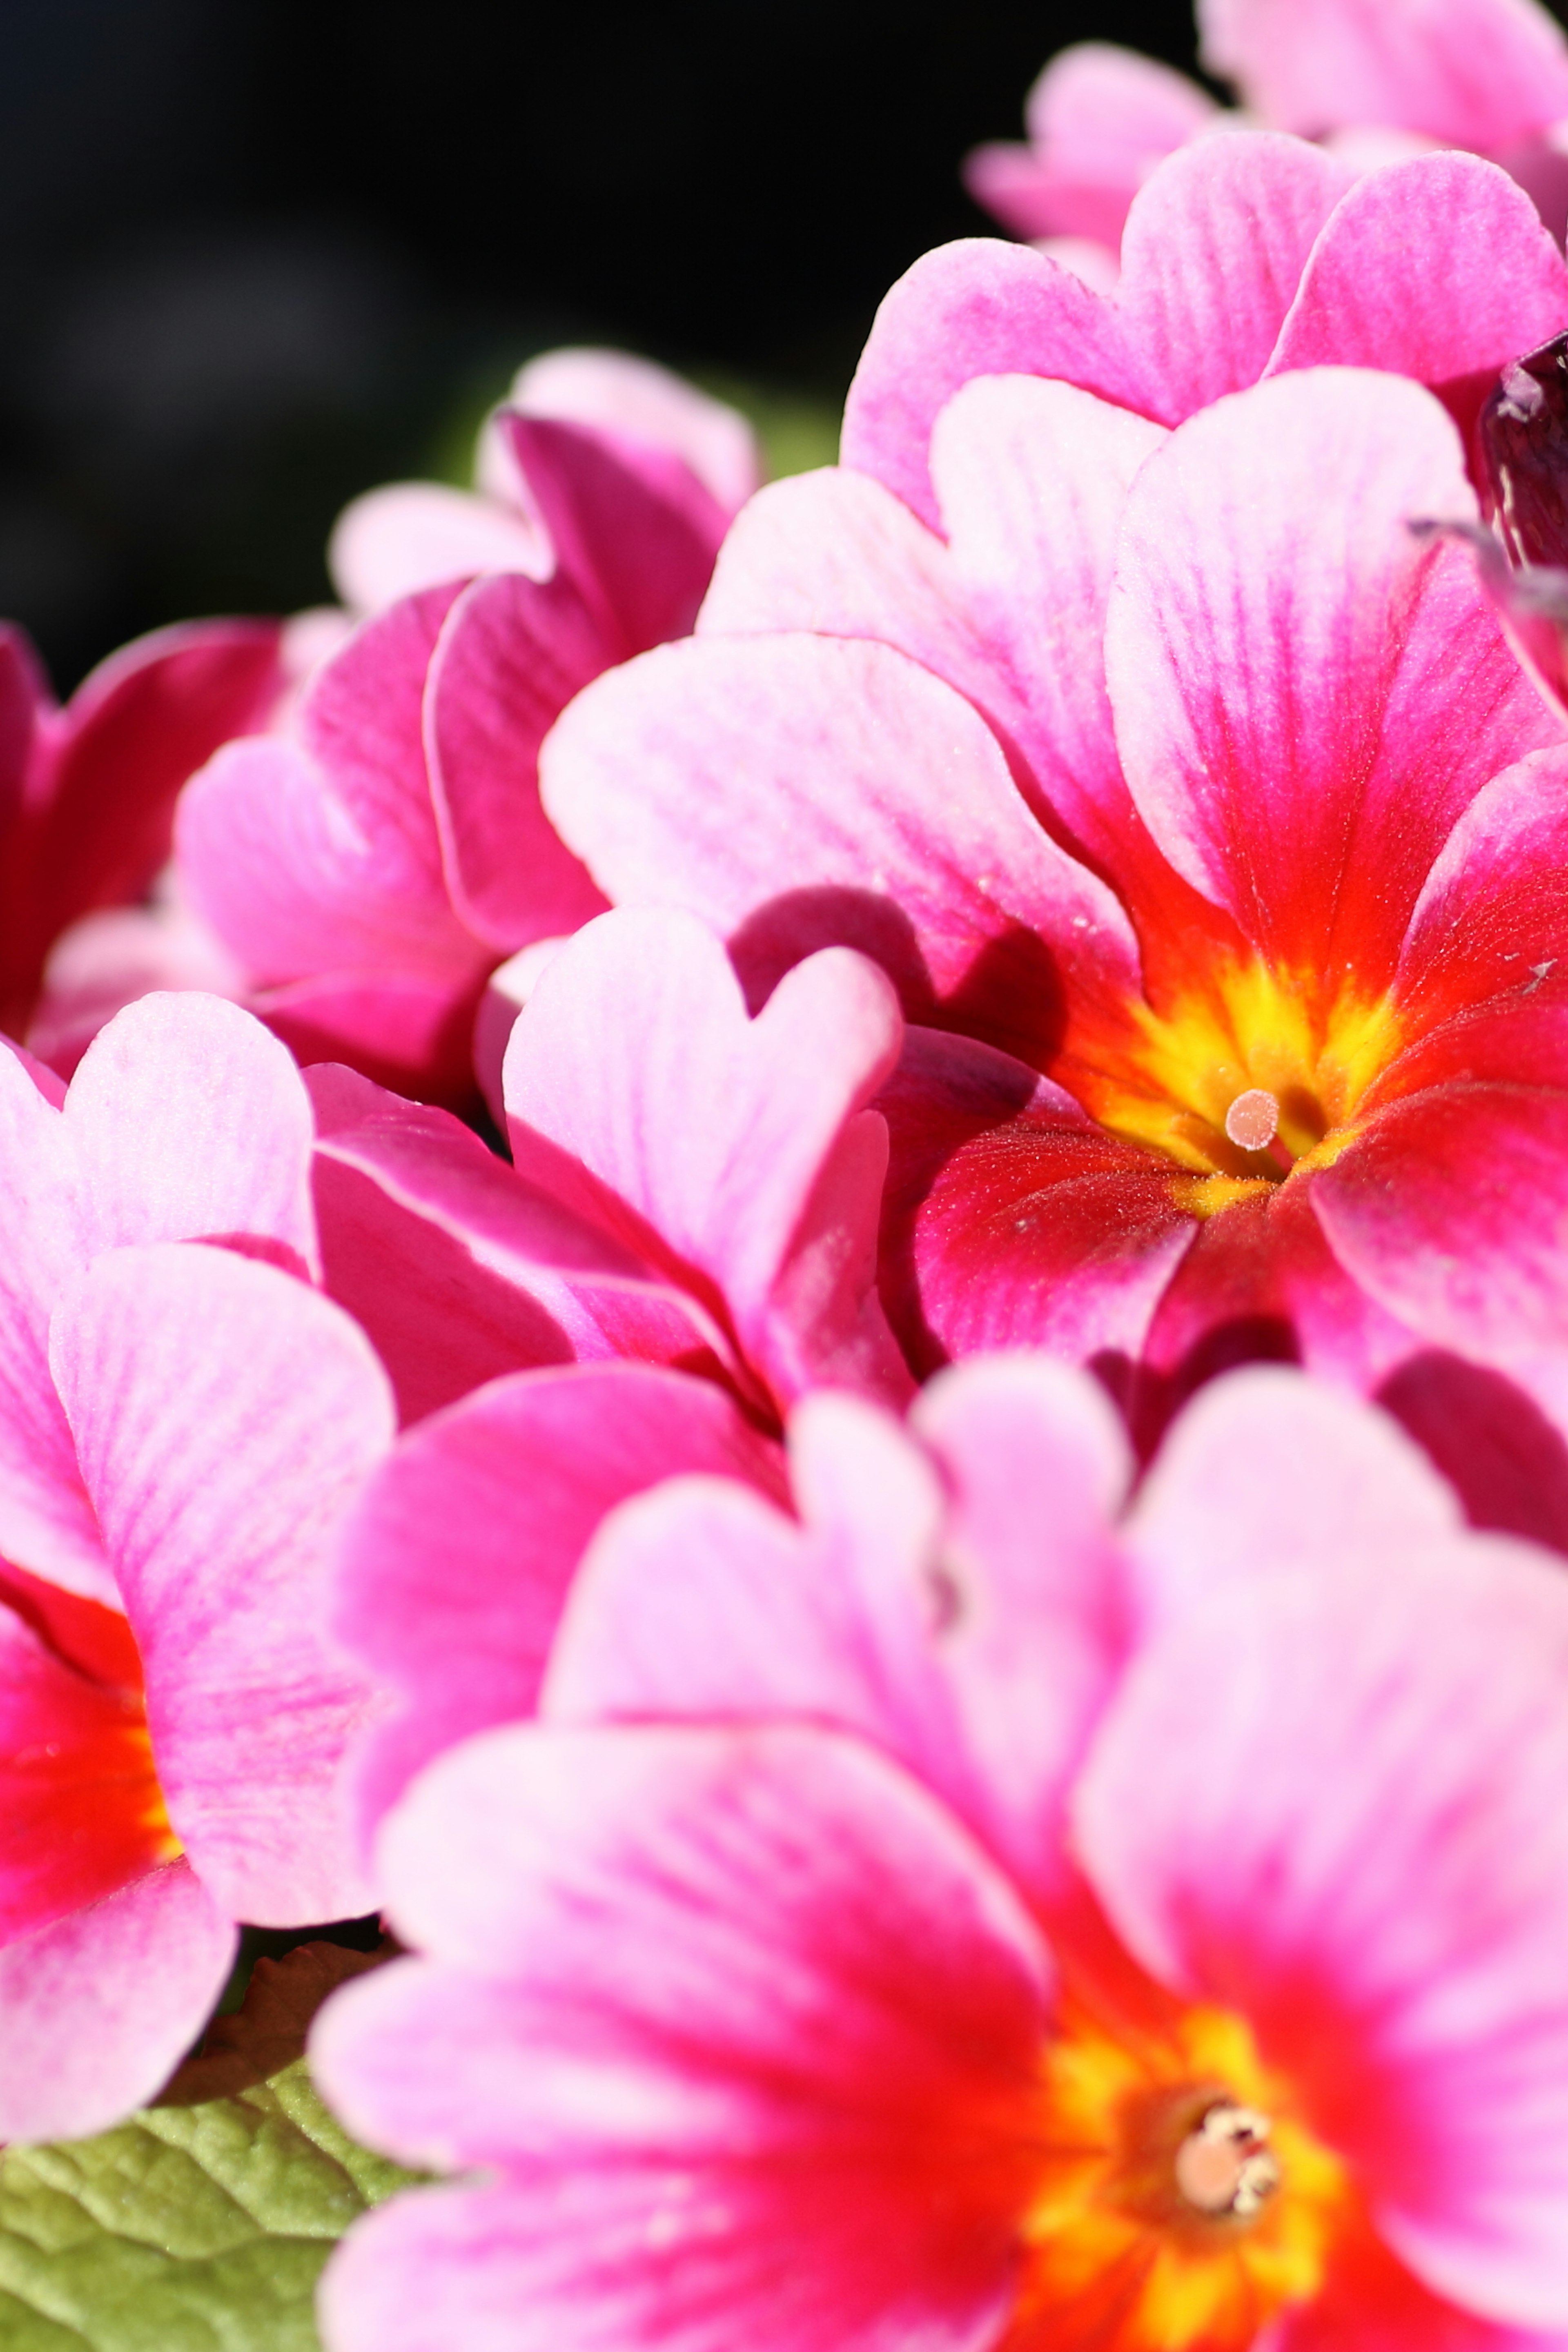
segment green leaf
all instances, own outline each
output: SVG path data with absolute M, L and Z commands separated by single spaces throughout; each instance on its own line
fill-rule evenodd
M 318 2352 L 312 2309 L 314 2285 L 333 2243 L 357 2215 L 416 2177 L 351 2141 L 313 2091 L 301 2047 L 310 2018 L 329 1990 L 379 1959 L 320 1943 L 302 1947 L 280 1961 L 258 1960 L 243 2010 L 216 2022 L 158 2102 L 114 2129 L 88 2139 L 0 2152 L 0 2344 L 6 2352 Z

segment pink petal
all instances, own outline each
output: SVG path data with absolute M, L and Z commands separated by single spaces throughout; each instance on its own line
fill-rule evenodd
M 1181 1993 L 1237 2008 L 1255 2024 L 1266 2059 L 1295 2076 L 1317 2128 L 1350 2158 L 1380 2234 L 1430 2288 L 1503 2322 L 1568 2328 L 1568 2012 L 1561 1961 L 1568 1924 L 1568 1820 L 1559 1801 L 1568 1759 L 1562 1684 L 1568 1664 L 1568 1592 L 1555 1560 L 1497 1538 L 1427 1539 L 1421 1555 L 1374 1548 L 1317 1556 L 1308 1575 L 1229 1580 L 1208 1607 L 1180 1613 L 1132 1670 L 1107 1719 L 1078 1794 L 1078 1834 L 1089 1874 L 1138 1958 Z
M 1145 1598 L 1158 1618 L 1195 1601 L 1230 1578 L 1245 1581 L 1312 1567 L 1319 1559 L 1405 1549 L 1449 1538 L 1462 1523 L 1455 1495 L 1391 1420 L 1293 1370 L 1259 1366 L 1232 1373 L 1198 1393 L 1172 1427 L 1132 1507 L 1123 1539 L 1143 1568 Z
M 690 631 L 730 517 L 676 452 L 584 425 L 501 410 L 493 423 L 548 532 L 561 572 L 581 596 L 603 635 L 608 658 L 620 658 Z
M 384 2227 L 342 2259 L 326 2306 L 338 2345 L 401 2352 L 438 2343 L 654 2342 L 709 2352 L 729 2343 L 955 2352 L 993 2339 L 1012 2284 L 1011 2226 L 1027 2135 L 1021 2088 L 1038 2053 L 1049 1965 L 1030 1922 L 1005 1885 L 926 1795 L 869 1752 L 822 1733 L 658 1730 L 492 1734 L 431 1769 L 383 1837 L 395 1917 L 423 1942 L 428 1918 L 445 1966 L 402 1965 L 331 2004 L 312 2036 L 319 2079 L 352 2129 L 440 2162 L 501 2161 L 507 2187 L 489 2199 L 491 2261 L 439 2266 L 435 2334 L 423 2322 L 431 2296 L 385 2294 L 428 2249 L 424 2214 L 456 2216 L 456 2203 L 408 2201 L 411 2238 Z
M 1084 41 L 1060 50 L 1038 76 L 1025 103 L 1028 137 L 1064 170 L 1115 172 L 1135 188 L 1156 162 L 1214 123 L 1220 110 L 1190 78 L 1133 50 L 1106 42 Z
M 601 917 L 550 964 L 514 1029 L 503 1076 L 516 1166 L 679 1279 L 689 1269 L 711 1307 L 727 1306 L 744 1348 L 788 1392 L 834 1360 L 875 1381 L 900 1378 L 874 1292 L 874 1239 L 881 1179 L 880 1146 L 855 1120 L 896 1057 L 901 1027 L 889 988 L 876 966 L 841 950 L 826 950 L 789 972 L 753 1023 L 721 945 L 690 917 L 648 912 Z
M 807 1399 L 790 1420 L 790 1461 L 800 1526 L 742 1487 L 708 1478 L 678 1480 L 623 1509 L 597 1536 L 572 1592 L 547 1678 L 542 1709 L 550 1719 L 806 1719 L 856 1733 L 904 1764 L 947 1801 L 1039 1903 L 1064 1893 L 1061 1803 L 1121 1645 L 1120 1578 L 1111 1561 L 1106 1519 L 1129 1475 L 1125 1446 L 1105 1398 L 1080 1376 L 1039 1360 L 999 1359 L 943 1376 L 921 1396 L 917 1420 L 938 1458 L 934 1466 L 889 1419 L 843 1395 Z
M 915 264 L 882 303 L 847 401 L 842 461 L 881 480 L 930 524 L 938 520 L 927 475 L 927 448 L 937 415 L 955 392 L 974 376 L 1005 373 L 1058 377 L 1167 424 L 1256 379 L 1269 357 L 1316 236 L 1349 182 L 1349 173 L 1319 151 L 1268 134 L 1240 134 L 1181 149 L 1156 170 L 1133 202 L 1122 243 L 1122 272 L 1117 297 L 1104 299 L 1049 258 L 973 239 L 942 248 Z
M 1556 1016 L 1555 1082 L 1548 1087 L 1527 1064 L 1515 1083 L 1458 1079 L 1429 1088 L 1381 1112 L 1341 1158 L 1314 1178 L 1314 1205 L 1334 1254 L 1370 1296 L 1432 1343 L 1468 1354 L 1503 1358 L 1560 1344 L 1568 1297 L 1556 1234 L 1568 1207 L 1568 1039 L 1560 1010 Z
M 1360 180 L 1338 205 L 1311 253 L 1268 373 L 1331 362 L 1386 369 L 1436 388 L 1456 387 L 1456 406 L 1471 412 L 1504 365 L 1558 332 L 1568 314 L 1568 268 L 1529 198 L 1503 172 L 1473 157 L 1441 153 L 1389 165 Z M 1432 270 L 1428 257 L 1436 251 L 1445 257 L 1441 272 Z
M 355 1067 L 381 1085 L 469 1110 L 476 1107 L 470 1037 L 486 957 L 470 947 L 473 961 L 455 972 L 445 957 L 420 972 L 416 949 L 405 965 L 321 974 L 250 992 L 249 1003 L 301 1064 L 351 1057 Z
M 1067 385 L 1019 377 L 980 378 L 959 392 L 936 421 L 931 461 L 946 545 L 868 476 L 837 467 L 777 484 L 758 496 L 729 533 L 700 623 L 700 635 L 795 630 L 879 640 L 910 656 L 976 705 L 1026 769 L 1036 803 L 1115 873 L 1128 863 L 1129 834 L 1143 835 L 1120 773 L 1100 649 L 1117 532 L 1132 476 L 1164 436 L 1159 428 Z M 1053 616 L 1048 640 L 1038 630 L 1042 610 Z
M 727 513 L 737 511 L 757 488 L 761 478 L 759 451 L 750 424 L 736 409 L 701 392 L 678 375 L 645 359 L 610 349 L 563 347 L 542 354 L 521 367 L 510 389 L 509 404 L 522 414 L 590 425 L 671 452 L 681 458 Z
M 1111 892 L 1049 840 L 1025 807 L 995 738 L 973 709 L 939 679 L 883 645 L 782 635 L 757 641 L 709 637 L 657 653 L 599 679 L 565 713 L 543 748 L 542 776 L 546 810 L 617 904 L 681 903 L 734 940 L 738 961 L 762 990 L 809 950 L 842 940 L 877 958 L 897 982 L 909 1015 L 969 1028 L 1017 1053 L 1047 1055 L 1059 1039 L 1061 991 L 1122 1002 L 1136 989 L 1137 950 L 1124 911 Z
M 878 1100 L 889 1123 L 892 1153 L 882 1234 L 882 1287 L 891 1319 L 912 1362 L 926 1371 L 950 1358 L 1027 1344 L 1079 1363 L 1101 1362 L 1112 1375 L 1136 1361 L 1158 1301 L 1193 1240 L 1195 1221 L 1173 1201 L 1169 1163 L 1100 1127 L 1066 1091 L 990 1047 L 929 1031 L 910 1030 L 900 1071 Z
M 508 572 L 542 580 L 552 569 L 552 552 L 542 529 L 529 516 L 492 499 L 436 483 L 410 482 L 385 486 L 355 498 L 338 518 L 328 545 L 327 561 L 333 585 L 345 604 L 363 614 L 378 612 L 423 591 L 489 572 Z
M 34 1052 L 64 1076 L 71 1076 L 92 1039 L 114 1014 L 140 998 L 159 990 L 199 991 L 237 1001 L 246 993 L 247 974 L 209 929 L 176 901 L 164 900 L 147 906 L 112 909 L 82 918 L 57 939 L 45 965 L 40 997 L 26 1031 Z
M 258 980 L 275 982 L 365 965 L 464 975 L 479 961 L 479 950 L 450 910 L 423 746 L 422 709 L 426 673 L 442 622 L 459 588 L 451 583 L 408 599 L 365 623 L 312 677 L 299 713 L 300 743 L 268 738 L 230 743 L 195 781 L 180 803 L 177 841 L 181 879 L 193 905 Z
M 1364 123 L 1409 127 L 1451 145 L 1489 152 L 1509 145 L 1568 115 L 1568 47 L 1557 25 L 1533 0 L 1196 0 L 1205 68 L 1239 82 L 1248 105 L 1282 127 L 1315 136 L 1339 126 Z
M 51 940 L 69 922 L 90 910 L 137 900 L 168 856 L 174 801 L 183 783 L 225 740 L 264 723 L 281 684 L 277 623 L 237 620 L 184 624 L 153 633 L 121 649 L 93 671 L 53 724 L 54 752 L 36 783 L 19 835 L 9 843 L 0 883 L 0 937 L 5 939 L 5 996 L 31 992 Z
M 1135 803 L 1167 856 L 1192 884 L 1231 911 L 1247 937 L 1276 965 L 1322 971 L 1348 960 L 1366 993 L 1384 986 L 1424 877 L 1459 813 L 1498 770 L 1560 733 L 1518 671 L 1459 547 L 1420 542 L 1407 527 L 1411 516 L 1467 513 L 1471 504 L 1454 428 L 1427 394 L 1387 376 L 1333 372 L 1280 377 L 1190 421 L 1143 467 L 1130 499 L 1107 629 L 1106 664 L 1122 760 Z
M 105 2129 L 157 2093 L 198 2034 L 218 1999 L 234 1960 L 237 1935 L 183 1859 L 145 1874 L 102 1900 L 0 1949 L 0 2140 L 72 2138 Z
M 341 1069 L 325 1067 L 307 1076 L 323 1129 L 313 1171 L 327 1287 L 369 1332 L 395 1384 L 404 1421 L 414 1421 L 501 1372 L 605 1352 L 605 1318 L 642 1313 L 669 1324 L 672 1353 L 698 1352 L 708 1339 L 725 1344 L 708 1318 L 625 1244 L 506 1165 L 447 1113 L 403 1101 Z
M 51 1358 L 87 1482 L 145 1664 L 150 1728 L 169 1812 L 199 1874 L 229 1915 L 264 1924 L 298 1924 L 345 1916 L 365 1906 L 367 1890 L 349 1859 L 335 1787 L 344 1740 L 367 1706 L 369 1692 L 330 1645 L 325 1626 L 328 1574 L 344 1515 L 392 1439 L 392 1407 L 384 1375 L 362 1334 L 336 1307 L 286 1275 L 221 1250 L 163 1244 L 103 1255 L 55 1318 Z
M 542 583 L 514 574 L 476 580 L 447 614 L 429 669 L 423 722 L 432 794 L 454 906 L 468 927 L 494 948 L 510 950 L 538 938 L 572 931 L 606 904 L 579 862 L 566 850 L 539 805 L 536 767 L 539 744 L 566 703 L 615 656 L 583 604 L 562 576 Z
M 78 1166 L 61 1114 L 46 1100 L 16 1053 L 0 1053 L 0 1197 L 7 1242 L 0 1256 L 0 1554 L 79 1593 L 114 1604 L 117 1593 L 47 1360 L 48 1315 L 56 1297 L 75 1274 L 87 1246 Z
M 219 997 L 187 992 L 149 994 L 118 1013 L 88 1049 L 67 1094 L 63 1127 L 79 1166 L 85 1245 L 90 1250 L 163 1240 L 203 1239 L 273 1247 L 284 1263 L 312 1269 L 318 1259 L 309 1181 L 314 1132 L 310 1103 L 293 1059 L 259 1022 Z
M 658 1481 L 698 1470 L 735 1478 L 768 1496 L 784 1493 L 777 1451 L 754 1433 L 722 1390 L 674 1371 L 626 1363 L 500 1379 L 405 1439 L 369 1487 L 345 1536 L 334 1622 L 355 1654 L 400 1694 L 399 1714 L 372 1733 L 356 1774 L 363 1813 L 374 1821 L 430 1758 L 479 1728 L 531 1717 L 563 1605 L 584 1548 L 607 1510 Z

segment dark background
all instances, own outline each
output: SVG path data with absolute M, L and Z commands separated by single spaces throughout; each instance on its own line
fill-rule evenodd
M 201 611 L 294 609 L 327 595 L 321 545 L 338 507 L 375 480 L 461 467 L 477 419 L 530 352 L 568 338 L 617 341 L 682 365 L 837 405 L 879 297 L 927 246 L 989 226 L 959 187 L 959 161 L 979 139 L 1019 135 L 1025 90 L 1049 53 L 1076 37 L 1119 38 L 1190 68 L 1194 37 L 1184 5 L 1026 6 L 978 0 L 922 14 L 903 0 L 678 0 L 678 5 L 471 0 L 0 0 L 0 609 L 34 631 L 62 691 L 114 643 L 165 620 Z

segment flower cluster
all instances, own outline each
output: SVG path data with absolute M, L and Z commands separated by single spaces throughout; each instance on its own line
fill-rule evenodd
M 336 2115 L 374 2148 L 436 2175 L 353 2227 L 322 2281 L 328 2352 L 712 2352 L 737 2340 L 786 2352 L 1564 2352 L 1568 2336 L 1568 44 L 1531 0 L 1199 0 L 1206 64 L 1236 79 L 1247 114 L 1104 47 L 1058 59 L 1030 100 L 1030 149 L 982 151 L 972 185 L 1036 246 L 974 238 L 924 257 L 885 299 L 847 403 L 840 464 L 765 486 L 742 418 L 647 363 L 582 351 L 533 362 L 483 433 L 474 493 L 410 483 L 371 493 L 337 527 L 332 612 L 173 630 L 118 656 L 57 711 L 20 637 L 0 647 L 0 2138 L 94 2133 L 156 2094 L 228 1980 L 241 1925 L 290 1930 L 380 1910 L 404 1950 L 327 2003 L 311 2059 Z

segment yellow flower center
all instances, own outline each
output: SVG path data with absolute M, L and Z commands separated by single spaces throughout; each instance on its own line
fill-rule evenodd
M 1112 2032 L 1069 2000 L 1047 2059 L 1038 2182 L 1024 2219 L 1024 2284 L 1007 2343 L 1016 2350 L 1033 2341 L 1066 2352 L 1242 2352 L 1283 2308 L 1310 2302 L 1321 2287 L 1330 2253 L 1357 2210 L 1344 2167 L 1302 2121 L 1290 2084 L 1264 2064 L 1247 2023 L 1233 2013 L 1198 2005 L 1132 2030 L 1121 2019 Z
M 1346 974 L 1336 988 L 1320 975 L 1278 971 L 1258 958 L 1220 951 L 1197 983 L 1182 988 L 1163 1012 L 1140 1001 L 1129 1007 L 1129 1027 L 1116 1041 L 1076 1037 L 1059 1076 L 1103 1126 L 1161 1152 L 1195 1180 L 1180 1186 L 1180 1205 L 1205 1215 L 1280 1181 L 1295 1169 L 1327 1166 L 1354 1137 L 1356 1108 L 1402 1043 L 1401 1020 L 1389 994 L 1368 998 Z

